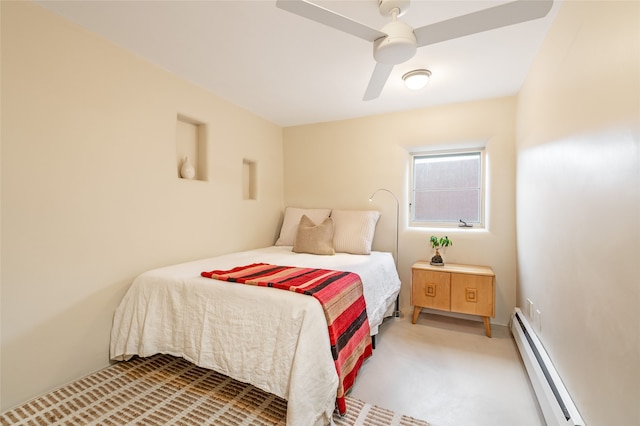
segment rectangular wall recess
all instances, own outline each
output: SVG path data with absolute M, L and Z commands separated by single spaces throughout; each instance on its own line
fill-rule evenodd
M 256 167 L 256 163 L 247 159 L 243 159 L 242 170 L 242 195 L 244 200 L 257 200 L 257 186 Z
M 207 162 L 207 125 L 184 115 L 178 114 L 176 124 L 176 165 L 178 178 L 206 181 L 208 177 Z M 187 159 L 193 168 L 193 173 L 182 167 Z

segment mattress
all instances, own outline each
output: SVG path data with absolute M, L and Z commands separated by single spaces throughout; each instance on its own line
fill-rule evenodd
M 288 291 L 230 283 L 202 277 L 201 272 L 216 269 L 226 269 L 258 262 L 280 265 L 342 270 L 357 273 L 362 281 L 371 333 L 376 334 L 379 326 L 392 307 L 401 286 L 391 253 L 373 252 L 369 255 L 354 255 L 341 253 L 329 257 L 291 252 L 291 246 L 273 246 L 174 265 L 145 272 L 135 279 L 116 311 L 111 335 L 110 354 L 112 360 L 126 360 L 136 355 L 145 357 L 160 353 L 182 357 L 201 367 L 212 369 L 287 399 L 287 425 L 329 425 L 334 408 L 338 379 L 331 353 L 326 322 L 322 308 L 315 298 Z

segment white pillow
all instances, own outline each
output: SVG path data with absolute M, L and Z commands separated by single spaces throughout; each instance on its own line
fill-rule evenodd
M 335 252 L 342 252 L 356 254 L 370 254 L 376 225 L 381 213 L 377 211 L 349 210 L 333 210 L 331 214 L 334 224 L 334 246 Z
M 277 246 L 293 246 L 299 223 L 303 215 L 305 215 L 315 223 L 318 224 L 322 223 L 326 218 L 330 216 L 331 209 L 307 209 L 290 207 L 286 207 L 284 215 L 284 218 L 279 237 L 275 244 Z

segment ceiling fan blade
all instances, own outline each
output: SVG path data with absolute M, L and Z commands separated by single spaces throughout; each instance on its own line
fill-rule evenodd
M 366 101 L 372 100 L 378 98 L 392 70 L 394 65 L 380 63 L 376 63 L 374 70 L 364 94 L 363 100 Z
M 386 34 L 342 15 L 320 6 L 309 2 L 305 0 L 276 0 L 277 7 L 287 11 L 339 30 L 371 42 L 379 38 L 386 36 Z
M 418 47 L 429 45 L 469 35 L 544 17 L 548 14 L 553 4 L 553 0 L 519 0 L 443 21 L 422 27 L 414 30 Z

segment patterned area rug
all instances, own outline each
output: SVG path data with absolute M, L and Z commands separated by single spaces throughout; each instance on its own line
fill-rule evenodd
M 252 426 L 285 425 L 286 411 L 286 401 L 276 396 L 213 371 L 198 367 L 182 359 L 165 355 L 157 355 L 149 358 L 136 358 L 128 362 L 121 362 L 5 412 L 0 415 L 1 425 L 193 425 Z M 427 422 L 406 416 L 347 397 L 348 412 L 343 418 L 333 415 L 336 426 L 368 425 L 375 426 L 428 426 Z

